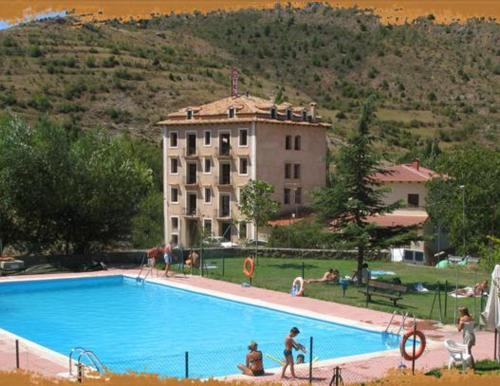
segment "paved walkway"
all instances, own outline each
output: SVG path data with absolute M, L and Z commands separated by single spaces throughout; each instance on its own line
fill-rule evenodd
M 153 280 L 170 283 L 175 286 L 190 286 L 206 293 L 224 293 L 235 298 L 245 298 L 250 302 L 272 304 L 279 308 L 301 310 L 303 314 L 318 315 L 355 325 L 360 322 L 369 327 L 383 330 L 392 316 L 387 313 L 304 297 L 292 297 L 288 294 L 254 287 L 242 287 L 241 285 L 194 276 L 177 275 L 167 279 L 160 275 L 159 277 L 153 276 Z M 397 367 L 400 363 L 400 356 L 398 350 L 375 355 L 363 356 L 346 360 L 335 360 L 315 364 L 312 372 L 317 383 L 329 383 L 335 366 L 341 366 L 344 383 L 361 382 L 382 377 L 390 369 Z M 449 357 L 442 343 L 446 339 L 462 340 L 454 326 L 441 326 L 429 321 L 419 321 L 418 324 L 430 341 L 425 352 L 415 365 L 418 370 L 426 370 L 446 365 Z M 68 370 L 65 358 L 54 355 L 40 347 L 34 347 L 28 342 L 21 341 L 20 367 L 26 369 L 36 371 L 46 375 L 54 375 Z M 0 369 L 14 369 L 16 365 L 15 352 L 15 338 L 0 331 Z M 34 280 L 54 278 L 94 276 L 114 274 L 136 275 L 138 270 L 121 270 L 113 269 L 105 272 L 77 274 L 55 274 L 0 278 L 0 282 L 19 280 Z M 477 342 L 473 352 L 476 359 L 493 358 L 493 333 L 481 331 L 477 333 Z M 241 380 L 276 381 L 280 379 L 277 373 L 255 379 L 243 376 L 235 378 Z M 305 378 L 308 373 L 308 365 L 297 368 L 297 375 Z M 405 363 L 410 367 L 411 363 Z

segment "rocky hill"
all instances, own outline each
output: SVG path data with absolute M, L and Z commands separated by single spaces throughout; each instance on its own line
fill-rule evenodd
M 443 147 L 460 142 L 474 141 L 497 148 L 500 119 L 500 25 L 494 21 L 474 19 L 462 24 L 441 25 L 434 21 L 432 15 L 404 25 L 384 25 L 370 12 L 357 9 L 336 9 L 318 4 L 302 9 L 284 8 L 167 16 L 125 23 L 114 21 L 96 24 L 70 18 L 26 24 L 0 32 L 0 108 L 32 121 L 45 114 L 61 121 L 70 131 L 97 126 L 158 140 L 160 132 L 153 125 L 168 113 L 186 105 L 203 103 L 229 95 L 230 67 L 237 67 L 241 70 L 240 89 L 256 95 L 301 104 L 315 99 L 324 118 L 332 124 L 331 137 L 332 143 L 348 134 L 355 124 L 360 105 L 370 93 L 378 94 L 379 105 L 376 126 L 380 146 L 390 160 L 410 155 L 436 141 Z

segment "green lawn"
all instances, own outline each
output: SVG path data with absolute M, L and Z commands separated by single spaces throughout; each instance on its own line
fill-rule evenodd
M 377 261 L 369 263 L 370 269 L 381 269 L 395 272 L 404 285 L 409 286 L 409 291 L 400 302 L 400 310 L 407 311 L 421 318 L 428 318 L 435 294 L 438 280 L 441 285 L 441 301 L 444 320 L 444 308 L 445 304 L 444 287 L 445 281 L 448 281 L 449 291 L 454 288 L 458 270 L 458 280 L 459 286 L 472 286 L 479 281 L 488 279 L 489 274 L 478 268 L 462 268 L 438 269 L 431 267 Z M 329 267 L 338 269 L 342 276 L 351 275 L 355 268 L 356 262 L 352 260 L 337 260 L 285 258 L 278 258 L 258 257 L 253 283 L 254 286 L 285 292 L 289 292 L 294 278 L 302 275 L 302 264 L 304 264 L 305 278 L 320 278 Z M 360 288 L 351 285 L 347 290 L 346 297 L 342 297 L 342 288 L 338 285 L 320 283 L 308 285 L 305 292 L 305 296 L 331 301 L 365 307 L 365 296 L 359 292 Z M 217 266 L 209 268 L 208 273 L 209 278 L 224 280 L 236 283 L 242 283 L 248 281 L 242 272 L 243 258 L 206 258 L 205 263 L 209 266 Z M 480 298 L 466 298 L 457 300 L 456 306 L 467 305 L 473 315 L 477 320 L 480 312 Z M 395 309 L 389 299 L 377 297 L 369 304 L 368 308 L 391 312 Z M 448 296 L 446 322 L 452 323 L 455 304 L 455 298 Z M 420 282 L 431 291 L 427 293 L 418 293 L 413 289 L 415 284 Z M 439 321 L 439 314 L 436 301 L 436 306 L 431 318 Z M 200 273 L 196 269 L 193 274 Z

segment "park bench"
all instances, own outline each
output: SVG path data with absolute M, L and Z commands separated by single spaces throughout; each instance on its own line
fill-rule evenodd
M 399 284 L 394 284 L 370 279 L 367 284 L 365 290 L 360 290 L 366 297 L 367 305 L 371 300 L 372 296 L 377 296 L 387 298 L 391 300 L 394 304 L 394 306 L 397 306 L 397 301 L 402 300 L 402 294 L 407 293 L 407 287 L 403 285 Z

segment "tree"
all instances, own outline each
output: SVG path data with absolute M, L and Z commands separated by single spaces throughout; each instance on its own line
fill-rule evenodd
M 255 237 L 256 249 L 258 244 L 258 231 L 259 227 L 266 225 L 272 216 L 276 214 L 279 208 L 279 203 L 275 201 L 271 198 L 274 191 L 274 187 L 265 181 L 259 180 L 251 180 L 243 187 L 240 193 L 240 211 L 247 221 L 254 223 L 255 229 Z
M 500 155 L 497 151 L 478 145 L 469 145 L 457 147 L 448 152 L 441 154 L 436 165 L 436 169 L 443 177 L 434 179 L 428 183 L 429 192 L 427 196 L 426 208 L 433 223 L 438 224 L 449 233 L 450 243 L 463 254 L 477 254 L 482 246 L 488 242 L 487 235 L 498 237 L 500 226 L 500 208 L 498 204 L 500 200 Z
M 328 186 L 315 192 L 313 205 L 319 214 L 321 219 L 333 224 L 339 233 L 357 249 L 357 264 L 358 278 L 361 278 L 361 271 L 365 256 L 370 249 L 378 247 L 382 242 L 387 243 L 389 238 L 396 238 L 407 231 L 403 229 L 394 229 L 388 234 L 375 225 L 367 222 L 367 217 L 391 212 L 401 206 L 399 202 L 387 206 L 382 199 L 386 191 L 374 177 L 376 173 L 386 173 L 383 169 L 379 167 L 379 159 L 372 146 L 373 138 L 369 132 L 369 126 L 374 116 L 373 97 L 369 97 L 362 109 L 356 132 L 348 138 L 347 143 L 340 148 L 335 161 L 335 171 L 328 179 Z
M 15 225 L 19 231 L 17 239 L 29 250 L 53 249 L 85 253 L 92 243 L 104 243 L 125 238 L 130 234 L 131 219 L 137 212 L 139 202 L 147 195 L 152 183 L 151 171 L 126 148 L 119 139 L 112 138 L 98 131 L 85 132 L 76 137 L 69 135 L 63 127 L 46 120 L 40 121 L 34 129 L 13 117 L 0 122 L 0 194 L 8 213 L 15 213 Z

